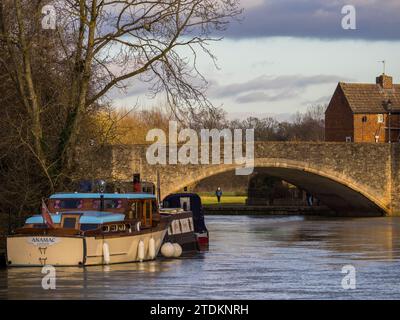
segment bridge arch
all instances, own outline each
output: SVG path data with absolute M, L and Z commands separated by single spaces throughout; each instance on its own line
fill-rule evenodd
M 265 173 L 271 176 L 277 177 L 301 188 L 308 191 L 319 199 L 326 205 L 338 213 L 344 213 L 351 216 L 378 216 L 389 214 L 390 210 L 386 203 L 374 196 L 374 191 L 367 186 L 361 184 L 354 180 L 350 177 L 342 173 L 323 168 L 317 164 L 311 164 L 307 162 L 277 158 L 259 158 L 255 160 L 255 172 L 260 173 Z M 216 165 L 212 166 L 199 166 L 195 173 L 179 179 L 178 183 L 170 184 L 164 187 L 163 191 L 164 195 L 182 190 L 186 186 L 191 185 L 211 176 L 234 170 L 239 166 L 236 165 Z

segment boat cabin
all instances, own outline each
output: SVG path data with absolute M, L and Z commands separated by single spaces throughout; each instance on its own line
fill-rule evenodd
M 176 194 L 172 194 L 167 196 L 163 201 L 163 209 L 174 208 L 181 208 L 186 211 L 190 211 L 193 213 L 194 225 L 194 229 L 196 233 L 208 232 L 205 224 L 203 206 L 202 208 L 201 198 L 197 194 L 191 193 L 180 193 Z
M 47 202 L 47 206 L 54 225 L 55 229 L 73 230 L 83 232 L 89 232 L 95 230 L 101 230 L 104 232 L 122 232 L 140 229 L 151 228 L 158 224 L 160 220 L 158 209 L 155 196 L 150 194 L 133 193 L 129 194 L 97 193 L 59 193 L 51 196 Z M 24 228 L 31 229 L 47 227 L 41 214 L 27 219 Z
M 209 242 L 209 233 L 205 224 L 204 214 L 203 207 L 201 202 L 201 198 L 196 194 L 192 193 L 179 193 L 168 195 L 163 201 L 163 211 L 162 213 L 171 208 L 180 208 L 184 211 L 191 211 L 193 219 L 193 227 L 197 240 L 198 248 L 203 249 L 207 249 Z M 174 226 L 174 222 L 173 220 L 171 226 Z M 191 225 L 189 229 L 192 229 Z

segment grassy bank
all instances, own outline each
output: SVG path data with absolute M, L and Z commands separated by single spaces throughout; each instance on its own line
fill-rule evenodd
M 246 202 L 247 196 L 246 196 L 245 196 L 225 195 L 227 196 L 222 196 L 221 200 L 221 204 L 245 204 Z M 201 197 L 203 205 L 213 205 L 218 204 L 218 202 L 216 196 L 202 195 L 201 196 Z

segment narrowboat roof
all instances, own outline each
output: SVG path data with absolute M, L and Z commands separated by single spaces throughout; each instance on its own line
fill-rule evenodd
M 82 212 L 76 211 L 72 211 L 70 212 L 64 212 L 57 214 L 51 214 L 52 219 L 55 224 L 61 223 L 62 214 L 81 213 L 80 220 L 80 224 L 102 224 L 112 222 L 120 222 L 125 220 L 125 215 L 123 214 L 95 211 L 86 211 Z M 40 224 L 44 223 L 42 215 L 36 215 L 31 217 L 26 220 L 26 224 Z
M 50 196 L 50 199 L 100 199 L 102 195 L 105 199 L 156 199 L 156 196 L 152 194 L 142 193 L 57 193 Z
M 195 193 L 173 193 L 175 194 L 170 194 L 166 196 L 164 200 L 166 200 L 168 198 L 177 198 L 188 197 L 192 198 L 201 199 L 199 195 Z

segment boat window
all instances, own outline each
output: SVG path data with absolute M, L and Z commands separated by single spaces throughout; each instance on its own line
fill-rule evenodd
M 81 224 L 81 231 L 85 231 L 96 230 L 98 227 L 98 225 L 96 224 Z
M 122 200 L 120 199 L 105 199 L 104 202 L 104 209 L 118 209 L 122 208 Z M 93 208 L 99 210 L 101 205 L 101 200 L 95 199 L 97 200 L 93 200 Z
M 150 218 L 151 207 L 150 206 L 148 201 L 146 204 L 146 217 L 149 218 Z
M 152 203 L 152 209 L 153 213 L 159 212 L 158 211 L 158 209 L 157 202 L 153 200 Z
M 76 225 L 76 218 L 69 217 L 65 217 L 67 218 L 64 218 L 63 228 L 68 229 L 75 229 Z
M 133 218 L 138 219 L 140 217 L 140 213 L 139 204 L 138 202 L 134 202 L 133 204 L 132 202 L 132 208 L 133 216 L 131 217 L 135 217 Z
M 54 204 L 54 208 L 57 209 L 79 209 L 83 207 L 83 200 L 81 199 L 67 199 L 65 200 L 55 200 Z
M 147 201 L 147 200 L 143 202 L 143 207 L 144 205 L 143 212 L 143 224 L 146 225 L 151 225 L 152 223 L 152 212 L 151 201 Z
M 36 228 L 41 228 L 46 229 L 47 227 L 47 225 L 45 224 L 34 224 L 33 227 Z
M 141 213 L 143 209 L 142 208 L 142 203 L 137 201 L 131 203 L 131 208 L 129 212 L 129 218 L 132 219 L 140 219 L 141 217 Z
M 163 200 L 163 208 L 170 208 L 170 204 L 169 201 L 165 200 L 164 202 Z

